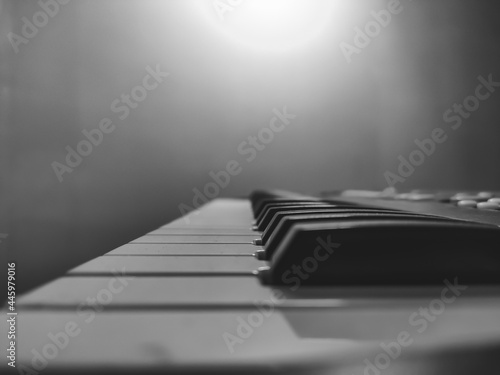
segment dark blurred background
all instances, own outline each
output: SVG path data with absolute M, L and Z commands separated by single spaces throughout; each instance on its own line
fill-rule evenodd
M 28 288 L 42 278 L 50 278 L 63 268 L 105 252 L 179 216 L 179 203 L 192 204 L 193 188 L 202 189 L 211 179 L 208 172 L 223 170 L 229 160 L 237 160 L 243 167 L 219 196 L 243 196 L 256 188 L 273 187 L 306 192 L 350 188 L 382 189 L 387 186 L 384 171 L 397 172 L 399 154 L 407 157 L 416 147 L 413 140 L 427 138 L 435 127 L 445 128 L 449 137 L 399 188 L 500 189 L 499 163 L 500 159 L 500 92 L 494 92 L 455 132 L 442 119 L 447 109 L 474 93 L 480 75 L 500 81 L 499 5 L 491 1 L 401 1 L 402 9 L 349 64 L 340 49 L 341 42 L 353 43 L 356 26 L 362 29 L 373 17 L 369 12 L 388 8 L 388 1 L 301 1 L 314 6 L 299 29 L 307 38 L 288 33 L 286 23 L 293 15 L 277 10 L 265 22 L 285 30 L 283 35 L 266 37 L 266 29 L 244 15 L 252 0 L 234 7 L 219 18 L 214 1 L 157 1 L 75 0 L 60 6 L 56 14 L 26 43 L 19 44 L 17 54 L 8 36 L 10 32 L 22 36 L 23 16 L 30 20 L 42 9 L 38 1 L 5 0 L 0 2 L 0 97 L 1 211 L 2 254 L 17 262 L 21 288 Z M 64 164 L 68 145 L 75 149 L 85 130 L 95 129 L 106 116 L 117 127 L 70 173 L 64 173 L 60 183 L 51 165 L 55 160 Z M 237 151 L 239 144 L 269 124 L 274 108 L 284 108 L 297 117 L 249 162 Z M 142 82 L 147 66 L 156 67 L 171 74 L 122 120 L 109 108 L 112 102 Z M 252 40 L 250 24 L 263 34 Z

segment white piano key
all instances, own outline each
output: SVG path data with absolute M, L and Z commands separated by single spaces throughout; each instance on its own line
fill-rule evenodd
M 366 346 L 366 344 L 352 342 L 348 340 L 322 341 L 303 340 L 297 337 L 285 318 L 277 311 L 263 318 L 261 324 L 251 329 L 251 334 L 235 343 L 224 339 L 224 335 L 230 334 L 237 338 L 239 321 L 255 311 L 195 312 L 143 312 L 109 313 L 105 311 L 92 315 L 81 314 L 76 311 L 64 312 L 24 312 L 22 328 L 19 332 L 17 354 L 17 364 L 35 370 L 32 363 L 45 365 L 46 372 L 59 371 L 65 374 L 64 369 L 81 370 L 94 367 L 120 369 L 129 371 L 137 366 L 147 367 L 149 373 L 176 373 L 182 365 L 184 371 L 201 366 L 205 372 L 213 366 L 237 366 L 241 370 L 255 369 L 255 373 L 262 373 L 259 368 L 275 373 L 277 365 L 299 365 L 312 355 L 321 355 L 337 360 Z M 53 357 L 40 359 L 36 354 L 53 353 L 57 354 Z M 6 321 L 2 319 L 0 327 L 6 326 Z
M 278 308 L 351 308 L 356 307 L 373 308 L 387 306 L 398 308 L 410 305 L 417 309 L 440 295 L 443 287 L 413 288 L 401 288 L 397 289 L 387 288 L 375 291 L 371 288 L 352 288 L 351 292 L 341 287 L 301 287 L 293 292 L 289 286 L 268 286 L 261 284 L 256 276 L 213 276 L 209 277 L 183 276 L 153 277 L 141 276 L 136 277 L 127 275 L 127 269 L 113 271 L 113 277 L 98 276 L 86 277 L 77 276 L 60 278 L 18 298 L 17 305 L 23 308 L 27 307 L 31 308 L 47 306 L 76 306 L 87 303 L 91 299 L 92 303 L 104 305 L 118 309 L 124 307 L 134 309 L 162 308 L 166 309 L 187 308 L 220 308 L 233 306 L 246 307 L 258 304 L 272 304 Z M 467 296 L 461 296 L 453 305 L 473 304 L 480 300 L 474 296 L 483 296 L 485 301 L 494 301 L 498 288 L 489 290 L 479 287 L 468 286 Z
M 132 241 L 129 243 L 228 243 L 226 244 L 242 243 L 246 244 L 251 243 L 255 238 L 260 238 L 259 234 L 245 236 L 223 235 L 185 235 L 181 236 L 169 235 L 151 235 L 147 234 Z
M 210 236 L 219 235 L 244 236 L 255 236 L 256 232 L 250 229 L 250 227 L 243 229 L 236 228 L 218 227 L 209 228 L 203 227 L 195 227 L 191 226 L 182 228 L 178 227 L 174 227 L 166 226 L 157 229 L 147 234 L 150 235 L 175 235 L 179 236 L 188 235 L 206 235 Z
M 24 305 L 38 305 L 42 306 L 47 304 L 68 305 L 76 306 L 87 301 L 87 298 L 97 298 L 103 301 L 109 301 L 108 306 L 120 304 L 129 304 L 140 307 L 151 305 L 165 305 L 176 306 L 184 304 L 210 305 L 223 304 L 245 304 L 252 305 L 254 301 L 266 301 L 274 298 L 272 289 L 260 284 L 259 280 L 255 276 L 228 277 L 138 277 L 128 276 L 126 270 L 116 270 L 116 277 L 63 277 L 41 287 L 17 299 L 17 304 L 20 308 Z
M 221 272 L 250 273 L 265 264 L 253 257 L 224 257 L 202 256 L 187 257 L 185 256 L 155 257 L 149 256 L 102 256 L 94 259 L 75 268 L 68 272 L 70 274 L 81 274 L 108 273 L 111 275 L 112 270 L 120 270 L 124 268 L 130 273 L 141 273 L 145 274 L 152 273 L 174 273 L 178 272 L 185 273 L 214 273 Z
M 235 199 L 219 198 L 204 205 L 198 210 L 190 213 L 186 216 L 179 218 L 165 226 L 186 227 L 207 227 L 209 228 L 218 227 L 240 228 L 239 229 L 249 228 L 253 218 L 250 202 L 245 199 Z
M 252 244 L 136 244 L 132 243 L 118 247 L 118 248 L 107 253 L 104 255 L 188 255 L 243 255 L 250 256 L 258 250 L 263 248 Z
M 18 331 L 17 366 L 25 368 L 23 373 L 38 373 L 41 369 L 48 372 L 67 373 L 78 370 L 82 373 L 89 373 L 97 368 L 131 373 L 135 370 L 146 369 L 148 373 L 176 373 L 181 365 L 184 371 L 208 371 L 216 373 L 233 368 L 232 373 L 244 370 L 248 373 L 275 373 L 279 369 L 284 373 L 307 366 L 311 369 L 319 363 L 329 363 L 331 370 L 318 373 L 337 373 L 342 366 L 364 364 L 364 360 L 385 352 L 380 346 L 381 342 L 395 341 L 401 332 L 409 330 L 412 345 L 401 352 L 402 356 L 392 366 L 406 359 L 408 354 L 426 348 L 436 353 L 447 345 L 450 350 L 454 342 L 498 343 L 498 318 L 491 311 L 473 307 L 465 310 L 450 310 L 441 315 L 424 334 L 409 329 L 403 319 L 410 311 L 371 310 L 374 321 L 383 323 L 378 325 L 361 324 L 369 329 L 363 332 L 356 327 L 367 312 L 359 315 L 350 311 L 325 311 L 321 316 L 299 312 L 290 314 L 277 311 L 265 315 L 256 310 L 229 310 L 222 312 L 134 312 L 118 313 L 103 311 L 89 316 L 76 311 L 60 312 L 23 312 L 23 329 Z M 317 335 L 303 335 L 302 327 L 317 328 Z M 247 321 L 247 335 L 241 338 L 237 328 Z M 333 334 L 327 338 L 320 328 L 325 326 Z M 6 331 L 7 322 L 2 318 L 0 326 L 2 332 Z M 448 365 L 457 361 L 457 357 L 449 356 Z M 464 322 L 470 322 L 475 318 L 472 326 L 464 327 Z M 238 341 L 226 341 L 230 334 Z M 437 367 L 442 370 L 444 356 Z M 389 324 L 396 316 L 396 325 Z M 495 327 L 490 333 L 487 327 Z M 366 320 L 370 321 L 372 316 L 368 315 Z

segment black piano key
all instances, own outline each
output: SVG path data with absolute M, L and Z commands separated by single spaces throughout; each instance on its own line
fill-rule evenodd
M 370 207 L 352 206 L 346 205 L 325 205 L 323 206 L 302 207 L 298 209 L 283 210 L 275 211 L 272 216 L 268 218 L 268 220 L 262 222 L 262 225 L 256 227 L 262 232 L 268 232 L 273 230 L 271 224 L 275 218 L 281 218 L 287 215 L 308 214 L 325 213 L 346 212 L 346 213 L 350 212 L 354 213 L 361 212 L 403 212 L 401 211 L 393 210 L 376 208 Z
M 260 213 L 255 219 L 255 223 L 258 224 L 267 213 L 269 210 L 280 207 L 297 206 L 297 207 L 306 206 L 314 206 L 323 205 L 328 204 L 322 201 L 318 201 L 314 200 L 315 201 L 298 201 L 291 203 L 288 202 L 270 203 L 265 204 L 260 211 Z
M 262 240 L 265 251 L 265 259 L 270 259 L 293 225 L 299 223 L 318 223 L 318 225 L 322 225 L 330 223 L 334 227 L 343 223 L 370 220 L 375 222 L 385 220 L 404 221 L 409 220 L 430 221 L 430 220 L 450 222 L 454 219 L 442 218 L 419 214 L 394 211 L 388 211 L 364 208 L 366 209 L 359 209 L 355 211 L 351 209 L 339 210 L 335 212 L 329 212 L 310 214 L 302 213 L 298 213 L 294 215 L 289 214 L 282 217 L 277 217 L 271 228 L 263 234 Z
M 334 222 L 316 223 L 297 222 L 288 230 L 284 239 L 280 242 L 268 269 L 264 269 L 259 273 L 263 283 L 288 285 L 295 289 L 300 285 L 407 285 L 442 284 L 444 280 L 452 281 L 458 279 L 462 285 L 500 283 L 500 252 L 497 247 L 500 242 L 500 230 L 497 226 L 459 221 L 406 219 L 408 220 L 350 220 Z
M 298 197 L 296 198 L 279 198 L 265 199 L 259 202 L 253 209 L 254 217 L 257 218 L 266 207 L 266 205 L 271 204 L 282 203 L 293 204 L 297 204 L 311 202 L 323 202 L 319 198 L 309 197 Z
M 280 190 L 256 190 L 250 194 L 250 200 L 252 205 L 252 209 L 259 205 L 261 201 L 268 199 L 293 198 L 297 198 L 304 197 L 304 195 L 292 192 Z
M 280 212 L 285 213 L 291 211 L 308 211 L 312 210 L 319 211 L 323 210 L 332 209 L 339 207 L 347 208 L 352 206 L 345 205 L 341 206 L 330 204 L 319 203 L 317 204 L 305 204 L 297 205 L 295 204 L 291 205 L 273 206 L 266 209 L 262 213 L 256 221 L 256 226 L 258 231 L 262 231 L 265 229 L 276 213 Z

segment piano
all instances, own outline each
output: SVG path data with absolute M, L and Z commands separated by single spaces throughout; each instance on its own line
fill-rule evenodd
M 398 193 L 388 190 L 380 192 L 355 191 L 327 192 L 313 196 L 281 191 L 256 191 L 248 198 L 219 198 L 180 218 L 126 244 L 70 270 L 64 275 L 17 298 L 15 306 L 17 312 L 15 368 L 2 361 L 2 369 L 21 374 L 135 374 L 141 372 L 164 374 L 285 373 L 367 375 L 394 374 L 454 374 L 499 373 L 500 337 L 500 194 L 492 192 L 421 192 Z M 2 343 L 9 328 L 7 319 L 2 319 Z

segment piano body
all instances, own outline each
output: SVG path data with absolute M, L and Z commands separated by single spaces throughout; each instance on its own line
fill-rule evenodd
M 451 221 L 457 224 L 487 226 L 497 237 L 500 217 L 499 211 L 457 207 L 453 199 L 443 203 L 437 197 L 422 194 L 368 197 L 348 194 L 307 197 L 295 194 L 257 192 L 249 199 L 216 199 L 191 213 L 69 271 L 62 277 L 46 284 L 17 299 L 17 371 L 22 374 L 155 373 L 252 373 L 385 374 L 470 374 L 499 368 L 497 358 L 500 351 L 500 299 L 498 281 L 499 255 L 486 242 L 469 251 L 491 257 L 490 264 L 474 263 L 474 255 L 469 255 L 471 274 L 451 262 L 450 270 L 431 268 L 440 255 L 427 259 L 427 268 L 406 279 L 401 275 L 402 258 L 395 264 L 386 249 L 394 247 L 404 254 L 416 234 L 425 236 L 426 219 L 437 225 Z M 257 213 L 275 207 L 283 216 L 282 221 L 294 220 L 282 242 L 297 228 L 305 230 L 304 224 L 313 219 L 312 249 L 298 248 L 295 243 L 266 256 L 258 255 L 259 251 L 269 251 L 269 243 L 256 245 L 265 236 L 255 230 Z M 376 252 L 381 265 L 388 263 L 394 272 L 376 285 L 370 282 L 363 270 L 371 262 L 379 269 L 375 259 L 353 258 L 350 264 L 342 259 L 342 251 L 350 248 L 348 243 L 336 242 L 348 222 L 354 223 L 354 228 L 363 241 L 353 247 L 353 251 Z M 293 282 L 275 276 L 269 278 L 280 252 L 294 262 Z M 416 233 L 408 232 L 408 242 L 396 241 L 392 225 L 407 224 L 416 220 L 419 226 Z M 348 270 L 342 278 L 329 280 L 336 256 Z M 367 222 L 374 223 L 385 239 L 383 243 L 375 243 L 366 230 Z M 317 228 L 327 228 L 331 238 L 319 239 Z M 453 252 L 454 238 L 447 238 L 450 247 L 442 246 L 442 252 Z M 393 221 L 373 216 L 375 211 L 384 215 L 389 212 Z M 440 282 L 424 277 L 436 271 Z M 457 250 L 460 266 L 467 262 Z M 314 279 L 315 274 L 325 274 L 327 279 Z M 1 326 L 8 327 L 4 318 Z
M 16 261 L 16 298 L 5 301 L 0 325 L 1 373 L 40 374 L 291 373 L 357 375 L 499 374 L 500 334 L 499 195 L 470 191 L 461 194 L 334 192 L 311 196 L 282 192 L 257 192 L 248 198 L 218 198 L 184 217 L 146 233 L 178 214 L 178 209 L 202 183 L 219 185 L 223 194 L 245 194 L 257 184 L 309 190 L 360 186 L 381 188 L 388 185 L 498 189 L 500 64 L 498 3 L 493 1 L 331 0 L 203 0 L 137 1 L 0 0 L 0 251 L 3 282 L 10 263 Z M 236 179 L 219 184 L 213 176 L 225 170 Z

